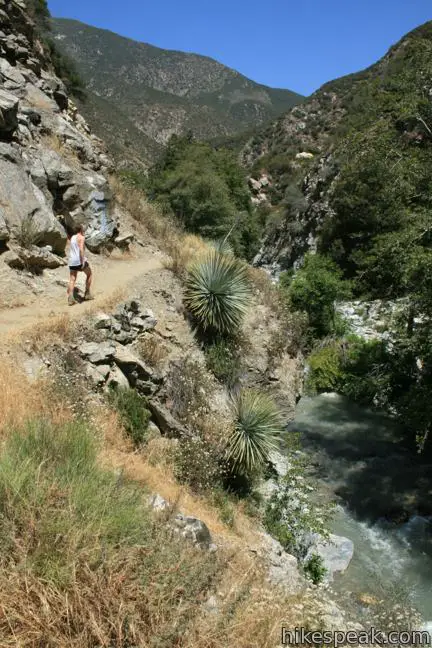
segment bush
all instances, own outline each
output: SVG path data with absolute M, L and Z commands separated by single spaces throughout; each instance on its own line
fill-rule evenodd
M 213 373 L 218 380 L 229 387 L 233 387 L 238 380 L 240 373 L 240 366 L 241 360 L 234 341 L 221 338 L 217 340 L 205 348 L 205 352 L 207 368 Z
M 247 270 L 245 266 L 233 258 L 221 255 L 216 252 L 211 252 L 204 261 L 196 263 L 190 268 L 186 283 L 184 301 L 187 308 L 194 317 L 200 329 L 213 335 L 217 333 L 231 335 L 238 331 L 249 304 L 250 292 L 247 276 Z
M 323 558 L 317 554 L 313 554 L 303 565 L 303 569 L 307 577 L 312 580 L 313 584 L 317 585 L 322 582 L 327 573 L 327 570 L 324 565 Z
M 342 378 L 341 354 L 339 346 L 336 343 L 331 345 L 323 347 L 315 351 L 309 356 L 308 361 L 309 371 L 307 381 L 307 389 L 313 392 L 336 391 L 341 390 Z
M 317 337 L 322 337 L 330 333 L 335 329 L 336 321 L 335 301 L 350 297 L 350 288 L 348 283 L 342 280 L 342 274 L 334 262 L 324 256 L 309 254 L 305 258 L 304 266 L 300 269 L 289 284 L 286 293 L 293 308 L 307 313 L 312 334 Z
M 182 439 L 177 446 L 174 456 L 174 473 L 177 479 L 182 483 L 187 483 L 195 492 L 205 492 L 222 485 L 222 476 L 223 472 L 222 463 L 222 457 L 214 446 L 206 440 L 199 436 L 191 438 Z
M 146 400 L 133 389 L 121 389 L 110 392 L 110 399 L 112 404 L 119 414 L 123 425 L 126 431 L 136 446 L 139 446 L 146 441 L 148 426 L 151 414 L 146 406 L 147 404 Z
M 332 514 L 333 506 L 329 504 L 316 502 L 316 484 L 307 478 L 305 459 L 301 458 L 291 457 L 289 471 L 279 482 L 279 486 L 273 493 L 267 504 L 264 516 L 264 524 L 269 533 L 281 543 L 285 550 L 302 560 L 305 556 L 308 548 L 308 535 L 319 533 L 324 539 L 329 537 L 328 527 Z
M 267 462 L 271 451 L 278 448 L 278 441 L 285 428 L 285 420 L 282 412 L 273 400 L 266 394 L 250 389 L 244 389 L 231 397 L 231 407 L 234 418 L 234 428 L 228 440 L 227 449 L 227 455 L 229 464 L 233 473 L 241 475 L 250 476 L 262 470 Z

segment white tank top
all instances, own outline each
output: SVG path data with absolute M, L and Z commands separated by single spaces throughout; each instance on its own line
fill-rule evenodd
M 78 235 L 73 235 L 70 240 L 69 261 L 69 266 L 80 266 L 81 264 L 80 251 L 78 241 Z M 84 257 L 84 263 L 88 260 Z

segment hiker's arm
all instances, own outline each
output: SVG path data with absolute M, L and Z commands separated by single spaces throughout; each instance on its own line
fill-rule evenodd
M 80 237 L 79 243 L 80 257 L 81 264 L 83 267 L 84 263 L 84 251 L 85 241 L 84 237 Z

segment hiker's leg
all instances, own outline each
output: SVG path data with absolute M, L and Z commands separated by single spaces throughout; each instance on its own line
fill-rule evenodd
M 67 291 L 67 295 L 69 296 L 73 296 L 77 277 L 77 271 L 73 270 L 70 270 L 70 277 L 68 286 Z
M 88 264 L 83 270 L 86 276 L 85 294 L 90 294 L 90 292 L 92 281 L 93 275 L 92 277 L 92 272 L 91 268 Z

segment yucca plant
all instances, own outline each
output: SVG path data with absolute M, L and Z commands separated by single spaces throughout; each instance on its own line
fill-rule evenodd
M 211 251 L 205 259 L 191 266 L 186 283 L 184 302 L 186 307 L 194 317 L 202 330 L 229 335 L 234 333 L 240 326 L 247 309 L 251 293 L 248 282 L 246 266 L 234 258 L 222 255 L 215 251 Z
M 253 389 L 243 389 L 231 396 L 230 403 L 234 419 L 234 427 L 227 444 L 227 457 L 233 472 L 238 474 L 249 475 L 264 467 L 269 458 L 269 453 L 278 448 L 278 440 L 285 427 L 285 422 L 283 413 L 273 399 L 266 394 Z
M 234 252 L 232 246 L 228 241 L 226 237 L 222 239 L 213 240 L 209 241 L 210 246 L 211 246 L 218 252 L 223 255 L 230 256 L 234 256 Z

